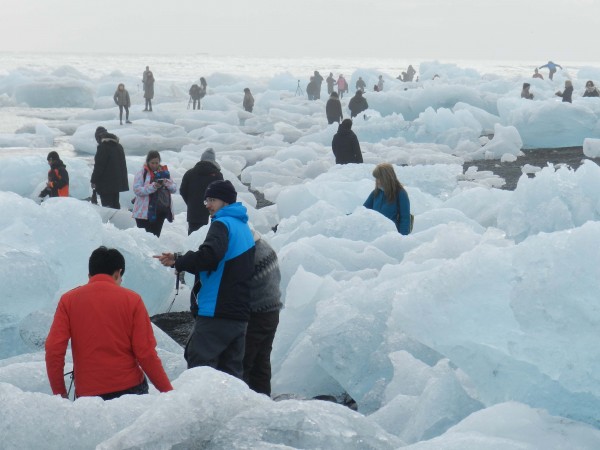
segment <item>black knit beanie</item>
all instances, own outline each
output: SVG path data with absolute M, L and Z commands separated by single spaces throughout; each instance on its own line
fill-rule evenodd
M 101 137 L 106 134 L 108 133 L 106 129 L 106 128 L 100 126 L 99 128 L 98 126 L 95 132 L 95 138 L 98 143 L 100 143 Z
M 237 198 L 237 193 L 232 183 L 228 180 L 218 180 L 209 184 L 205 192 L 204 198 L 214 198 L 219 199 L 229 204 L 235 203 Z

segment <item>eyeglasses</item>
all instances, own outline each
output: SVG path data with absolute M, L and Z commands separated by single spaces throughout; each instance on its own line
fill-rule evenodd
M 206 198 L 203 203 L 204 203 L 205 206 L 209 204 L 209 203 L 213 203 L 219 200 L 220 199 L 212 198 Z

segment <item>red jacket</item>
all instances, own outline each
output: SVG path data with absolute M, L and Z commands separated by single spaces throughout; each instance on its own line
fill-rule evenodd
M 76 396 L 94 396 L 124 390 L 140 384 L 143 380 L 143 370 L 157 389 L 162 392 L 171 391 L 172 387 L 155 349 L 156 343 L 148 313 L 140 296 L 135 292 L 118 285 L 110 275 L 99 274 L 90 278 L 88 284 L 76 288 L 64 294 L 60 299 L 46 343 L 46 367 L 53 394 L 67 394 L 63 375 L 65 354 L 69 340 L 71 340 L 75 379 Z

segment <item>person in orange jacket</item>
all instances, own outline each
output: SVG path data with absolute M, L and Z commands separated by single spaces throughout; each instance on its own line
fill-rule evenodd
M 89 280 L 87 284 L 76 288 L 64 294 L 59 301 L 51 328 L 45 344 L 47 373 L 53 394 L 68 398 L 63 374 L 67 344 L 71 340 L 75 396 L 99 396 L 106 401 L 127 394 L 148 394 L 148 385 L 145 374 L 160 392 L 166 392 L 173 389 L 155 349 L 156 343 L 148 313 L 140 296 L 133 291 L 120 286 L 125 269 L 125 257 L 117 250 L 102 246 L 93 251 L 89 259 Z
M 47 157 L 47 161 L 50 167 L 47 179 L 46 188 L 40 192 L 39 197 L 43 198 L 47 196 L 54 197 L 69 197 L 69 176 L 65 165 L 60 158 L 56 151 L 50 151 Z

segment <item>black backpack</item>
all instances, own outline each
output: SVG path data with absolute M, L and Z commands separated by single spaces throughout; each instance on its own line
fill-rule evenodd
M 171 212 L 171 194 L 167 187 L 161 186 L 156 192 L 150 195 L 155 197 L 156 211 L 156 215 L 163 214 L 168 217 Z

